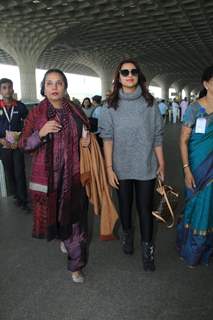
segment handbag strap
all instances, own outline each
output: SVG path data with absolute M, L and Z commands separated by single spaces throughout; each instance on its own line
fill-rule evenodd
M 173 194 L 177 197 L 178 197 L 178 194 L 174 192 L 172 188 L 168 186 L 164 185 L 164 184 L 158 176 L 158 180 L 157 180 L 159 192 L 164 198 L 168 208 L 171 215 L 172 220 L 171 224 L 167 225 L 168 228 L 172 228 L 174 226 L 175 222 L 174 212 L 173 211 L 170 203 L 167 196 L 166 192 L 165 187 L 168 187 L 172 193 Z M 166 220 L 161 216 L 159 211 L 153 211 L 152 214 L 157 218 L 166 224 L 167 224 Z

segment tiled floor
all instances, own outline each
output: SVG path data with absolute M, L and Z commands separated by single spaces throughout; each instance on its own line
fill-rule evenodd
M 82 285 L 73 284 L 69 273 L 66 269 L 66 257 L 59 251 L 59 244 L 55 241 L 49 243 L 31 238 L 31 230 L 32 216 L 23 212 L 15 207 L 11 198 L 0 199 L 0 320 L 7 320 L 136 320 L 208 320 L 212 319 L 213 309 L 213 263 L 208 267 L 200 266 L 193 270 L 188 269 L 179 259 L 175 249 L 175 229 L 168 230 L 162 225 L 157 225 L 156 244 L 156 262 L 157 270 L 154 274 L 145 273 L 142 268 L 139 239 L 138 233 L 136 233 L 135 246 L 135 252 L 133 256 L 126 256 L 121 252 L 119 241 L 107 242 L 101 242 L 98 238 L 98 219 L 91 216 L 89 221 L 93 221 L 93 237 L 90 248 L 89 263 L 85 270 L 86 282 Z M 167 165 L 167 180 L 183 193 L 183 183 L 178 146 L 178 140 L 179 128 L 169 124 L 166 129 L 165 138 L 165 149 Z

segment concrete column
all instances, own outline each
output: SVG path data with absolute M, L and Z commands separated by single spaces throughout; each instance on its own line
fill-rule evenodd
M 162 99 L 168 100 L 169 96 L 169 87 L 170 87 L 168 83 L 161 83 L 161 95 Z
M 186 94 L 187 100 L 190 101 L 191 89 L 189 86 L 186 86 L 184 89 Z
M 112 88 L 113 72 L 109 71 L 104 71 L 101 75 L 101 80 L 102 94 L 103 100 L 106 96 L 106 92 L 110 90 L 111 92 Z
M 36 92 L 36 87 L 35 68 L 36 68 L 35 64 L 28 60 L 24 61 L 23 60 L 19 62 L 20 77 L 21 87 L 21 100 L 24 102 L 31 103 L 35 103 L 33 102 L 37 101 Z
M 183 97 L 182 96 L 182 89 L 180 88 L 178 92 L 178 96 L 180 100 L 181 101 Z

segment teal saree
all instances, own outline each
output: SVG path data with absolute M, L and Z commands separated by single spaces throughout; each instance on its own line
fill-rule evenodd
M 197 102 L 188 107 L 183 120 L 183 125 L 191 127 L 192 131 L 188 146 L 189 162 L 190 168 L 195 179 L 196 187 L 194 190 L 188 189 L 186 187 L 186 200 L 184 212 L 182 220 L 177 224 L 177 247 L 179 254 L 186 262 L 189 266 L 194 266 L 200 263 L 207 265 L 213 253 L 213 114 L 202 113 L 203 107 Z M 203 116 L 206 120 L 206 124 L 205 133 L 196 133 L 195 126 L 197 119 Z

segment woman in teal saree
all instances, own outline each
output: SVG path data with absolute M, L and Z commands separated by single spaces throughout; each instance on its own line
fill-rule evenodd
M 177 226 L 177 247 L 180 257 L 185 260 L 188 266 L 192 267 L 200 264 L 208 265 L 210 259 L 213 255 L 213 65 L 205 70 L 202 78 L 202 82 L 205 96 L 189 106 L 184 114 L 183 125 L 181 133 L 180 144 L 186 188 L 186 200 L 183 218 Z

